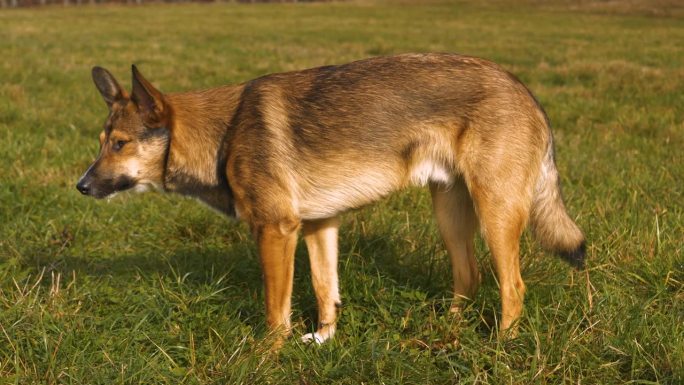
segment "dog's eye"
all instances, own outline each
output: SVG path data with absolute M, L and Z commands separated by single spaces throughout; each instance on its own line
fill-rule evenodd
M 127 142 L 123 140 L 119 140 L 115 141 L 112 147 L 112 148 L 114 151 L 118 151 L 122 149 L 122 148 Z

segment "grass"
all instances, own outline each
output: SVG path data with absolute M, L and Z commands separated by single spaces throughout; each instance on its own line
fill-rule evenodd
M 655 9 L 642 0 L 615 5 L 601 3 L 472 2 L 397 5 L 380 2 L 270 5 L 159 5 L 135 7 L 111 6 L 0 10 L 0 353 L 0 384 L 208 384 L 212 383 L 469 384 L 681 384 L 684 380 L 684 179 L 684 50 L 684 21 L 680 8 Z M 523 276 L 529 288 L 519 338 L 507 342 L 497 338 L 498 292 L 485 246 L 477 244 L 484 284 L 460 321 L 449 316 L 450 271 L 431 217 L 429 197 L 422 189 L 407 190 L 380 203 L 345 215 L 341 232 L 340 276 L 344 303 L 336 339 L 320 347 L 303 346 L 292 338 L 277 356 L 264 351 L 264 315 L 260 273 L 255 247 L 244 225 L 226 220 L 194 201 L 156 193 L 119 196 L 109 202 L 81 198 L 73 184 L 97 153 L 97 136 L 107 111 L 90 80 L 90 67 L 104 65 L 128 85 L 130 63 L 135 63 L 161 90 L 174 91 L 238 82 L 264 74 L 408 51 L 454 51 L 493 59 L 521 77 L 538 96 L 553 122 L 566 202 L 589 238 L 588 272 L 579 273 L 542 251 L 525 235 L 522 246 Z M 293 315 L 296 336 L 312 330 L 316 312 L 304 246 L 298 246 Z

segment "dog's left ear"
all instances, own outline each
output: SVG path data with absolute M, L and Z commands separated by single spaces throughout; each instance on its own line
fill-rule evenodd
M 115 104 L 124 102 L 127 97 L 126 93 L 116 80 L 111 73 L 102 67 L 97 66 L 92 68 L 92 77 L 96 87 L 102 96 L 107 105 L 111 110 L 113 105 Z
M 131 99 L 137 106 L 140 114 L 145 125 L 150 128 L 158 128 L 167 126 L 169 118 L 170 110 L 162 93 L 158 90 L 149 82 L 144 78 L 135 65 L 132 65 L 132 88 Z

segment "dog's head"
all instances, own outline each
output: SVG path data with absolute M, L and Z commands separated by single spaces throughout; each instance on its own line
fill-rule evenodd
M 100 198 L 106 197 L 116 192 L 134 188 L 138 191 L 143 191 L 152 186 L 162 186 L 169 138 L 168 128 L 171 121 L 171 107 L 166 101 L 163 94 L 152 86 L 139 72 L 135 66 L 132 66 L 132 90 L 130 96 L 107 70 L 100 67 L 93 67 L 92 76 L 95 84 L 109 108 L 109 114 L 99 138 L 100 142 L 100 151 L 98 157 L 79 180 L 76 187 L 82 194 Z

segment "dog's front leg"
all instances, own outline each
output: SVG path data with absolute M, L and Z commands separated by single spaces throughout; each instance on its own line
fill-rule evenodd
M 293 283 L 294 257 L 297 240 L 298 224 L 286 223 L 288 224 L 279 223 L 259 226 L 255 229 L 262 267 L 264 280 L 267 323 L 269 330 L 276 338 L 276 347 L 280 346 L 290 331 L 291 296 Z
M 319 344 L 333 337 L 336 329 L 336 317 L 337 309 L 340 305 L 337 265 L 338 257 L 338 235 L 339 221 L 337 217 L 327 219 L 303 222 L 303 234 L 308 250 L 310 262 L 312 279 L 318 307 L 318 327 L 316 332 L 307 334 L 302 337 L 302 342 L 314 342 Z

